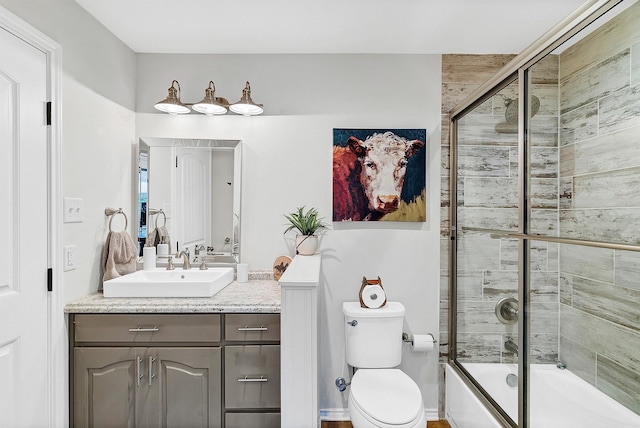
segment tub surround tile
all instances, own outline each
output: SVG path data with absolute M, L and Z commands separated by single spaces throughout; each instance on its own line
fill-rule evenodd
M 559 204 L 558 195 L 558 180 L 554 178 L 545 179 L 533 178 L 530 181 L 530 205 L 532 208 L 557 209 Z
M 553 333 L 534 334 L 530 335 L 530 355 L 529 353 L 530 362 L 534 364 L 555 364 L 558 359 L 558 335 Z
M 460 146 L 458 153 L 458 172 L 461 177 L 510 177 L 510 156 L 509 149 L 504 147 L 476 146 Z
M 508 208 L 517 207 L 519 198 L 518 186 L 518 182 L 517 178 L 500 177 L 470 177 L 464 179 L 464 193 L 463 198 L 465 209 L 469 207 Z
M 636 3 L 623 13 L 615 17 L 598 29 L 585 37 L 579 42 L 568 48 L 560 54 L 559 69 L 559 76 L 561 80 L 572 78 L 572 74 L 593 66 L 619 52 L 620 48 L 632 45 L 640 40 L 640 28 L 637 24 L 640 20 L 640 4 Z
M 572 306 L 575 308 L 620 325 L 631 328 L 640 332 L 640 318 L 638 307 L 640 300 L 640 290 L 635 290 L 617 286 L 608 283 L 595 281 L 586 278 L 574 277 L 572 284 Z
M 574 177 L 573 182 L 573 195 L 572 202 L 575 209 L 582 208 L 619 207 L 640 206 L 640 173 L 640 167 L 636 167 Z
M 573 208 L 573 177 L 564 177 L 559 179 L 559 199 L 558 208 L 567 210 Z
M 539 98 L 540 104 L 539 110 L 534 117 L 545 116 L 556 118 L 556 129 L 557 127 L 557 119 L 559 112 L 558 100 L 559 92 L 559 88 L 557 81 L 554 83 L 548 83 L 543 85 L 537 84 L 531 85 L 531 94 Z M 532 125 L 532 129 L 536 130 L 536 127 Z
M 517 330 L 517 325 L 510 325 L 502 324 L 495 315 L 495 306 L 496 302 L 492 301 L 487 302 L 481 301 L 460 301 L 458 305 L 458 331 L 470 334 L 474 333 L 481 334 L 490 334 L 515 333 Z
M 640 84 L 640 43 L 635 43 L 631 48 L 631 75 L 630 84 L 635 85 Z
M 517 133 L 499 133 L 494 130 L 496 125 L 505 123 L 505 116 L 497 116 L 482 114 L 476 114 L 475 112 L 467 115 L 460 119 L 458 129 L 458 137 L 459 145 L 474 145 L 497 146 L 517 146 Z
M 621 52 L 588 69 L 579 72 L 570 79 L 562 81 L 560 85 L 560 109 L 563 114 L 611 94 L 629 86 L 630 78 L 629 74 L 630 66 L 630 49 L 626 49 Z
M 458 227 L 479 228 L 497 230 L 518 230 L 519 219 L 517 208 L 466 208 L 458 214 Z
M 599 132 L 601 135 L 640 125 L 640 86 L 633 86 L 622 90 L 607 97 L 599 100 Z
M 561 272 L 559 276 L 559 300 L 561 304 L 565 304 L 570 306 L 572 305 L 573 283 L 573 275 Z
M 457 342 L 457 357 L 460 362 L 485 363 L 499 363 L 501 359 L 501 355 L 502 343 L 500 334 L 474 334 L 458 333 Z
M 278 282 L 273 280 L 250 280 L 244 283 L 238 283 L 234 281 L 213 297 L 203 298 L 105 298 L 101 291 L 67 303 L 65 307 L 65 313 L 179 313 L 183 312 L 196 313 L 228 312 L 251 313 L 280 313 L 280 288 Z
M 589 349 L 575 342 L 561 334 L 559 345 L 559 360 L 566 365 L 569 370 L 590 384 L 595 386 L 596 378 L 596 353 Z
M 484 279 L 482 286 L 482 296 L 485 301 L 490 301 L 495 303 L 504 298 L 511 297 L 517 298 L 518 294 L 518 272 L 514 270 L 510 271 L 495 271 L 489 270 L 485 272 Z
M 560 269 L 565 274 L 571 274 L 604 282 L 612 283 L 614 278 L 614 250 L 582 246 L 560 245 Z
M 459 270 L 456 280 L 457 282 L 457 286 L 458 300 L 478 300 L 482 299 L 483 293 L 483 285 L 484 271 L 478 270 L 473 271 L 465 270 Z
M 635 372 L 640 372 L 640 355 L 638 351 L 638 343 L 640 343 L 640 336 L 638 332 L 565 305 L 561 305 L 560 320 L 560 334 L 598 354 L 602 355 L 623 366 Z
M 592 138 L 598 134 L 598 102 L 592 102 L 565 113 L 560 116 L 560 123 L 559 136 L 560 146 L 571 144 Z
M 558 82 L 559 68 L 559 55 L 553 54 L 549 54 L 531 67 L 530 76 L 532 83 L 536 85 L 546 85 L 557 86 Z
M 640 222 L 638 222 L 638 208 L 614 208 L 610 209 L 604 208 L 602 209 L 586 209 L 560 210 L 560 224 L 562 236 L 579 239 L 634 244 L 640 244 Z
M 558 143 L 558 116 L 542 116 L 538 114 L 531 119 L 530 134 L 529 139 L 531 147 L 557 147 Z
M 543 209 L 533 208 L 530 212 L 530 233 L 535 233 L 555 236 L 558 232 L 558 210 L 554 209 Z
M 640 414 L 640 390 L 637 385 L 640 385 L 640 373 L 628 369 L 598 354 L 597 359 L 597 377 L 596 384 L 597 388 L 606 393 L 606 394 L 636 413 Z
M 558 148 L 536 147 L 532 147 L 530 150 L 530 172 L 532 178 L 558 178 Z
M 640 253 L 638 252 L 615 250 L 615 278 L 614 283 L 619 286 L 628 288 L 640 291 Z
M 560 153 L 561 176 L 563 177 L 583 175 L 640 166 L 640 127 L 634 127 L 598 137 L 573 145 L 562 147 Z

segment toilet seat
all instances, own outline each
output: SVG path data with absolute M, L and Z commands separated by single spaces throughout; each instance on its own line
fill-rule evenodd
M 357 412 L 375 426 L 388 428 L 414 427 L 424 416 L 424 408 L 421 394 L 419 388 L 411 378 L 399 369 L 358 369 L 352 379 L 349 400 Z

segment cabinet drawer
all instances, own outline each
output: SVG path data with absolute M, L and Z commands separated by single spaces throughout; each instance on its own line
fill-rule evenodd
M 280 345 L 246 345 L 244 346 L 225 346 L 225 406 L 230 409 L 243 408 L 280 408 Z
M 164 342 L 219 342 L 221 338 L 220 315 L 216 314 L 142 314 L 77 314 L 74 318 L 75 342 L 90 342 L 94 343 L 109 342 L 151 343 Z
M 280 413 L 227 413 L 225 420 L 225 428 L 280 428 Z
M 225 339 L 228 341 L 280 341 L 280 314 L 225 314 Z

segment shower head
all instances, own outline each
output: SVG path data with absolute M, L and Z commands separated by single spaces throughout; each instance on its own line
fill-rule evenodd
M 505 122 L 499 123 L 495 125 L 495 131 L 504 134 L 516 134 L 518 131 L 518 99 L 505 98 L 504 103 L 505 107 Z M 531 118 L 536 115 L 540 107 L 540 101 L 538 97 L 532 95 L 530 109 L 531 107 L 530 116 Z
M 517 124 L 518 120 L 518 99 L 505 98 L 504 103 L 506 108 L 505 111 L 505 119 L 507 123 L 512 124 Z M 540 105 L 540 101 L 538 97 L 531 95 L 531 113 L 530 117 L 534 117 L 537 113 L 539 109 Z

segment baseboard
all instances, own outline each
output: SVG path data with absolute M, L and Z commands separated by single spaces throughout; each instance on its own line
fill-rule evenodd
M 350 421 L 349 413 L 348 409 L 340 408 L 332 408 L 330 409 L 320 409 L 319 413 L 320 415 L 320 421 Z M 425 414 L 427 421 L 435 421 L 439 420 L 438 414 L 438 410 L 434 408 L 435 409 L 425 409 Z
M 338 408 L 332 408 L 330 409 L 320 409 L 319 413 L 320 415 L 320 421 L 349 421 L 350 419 L 348 409 Z

